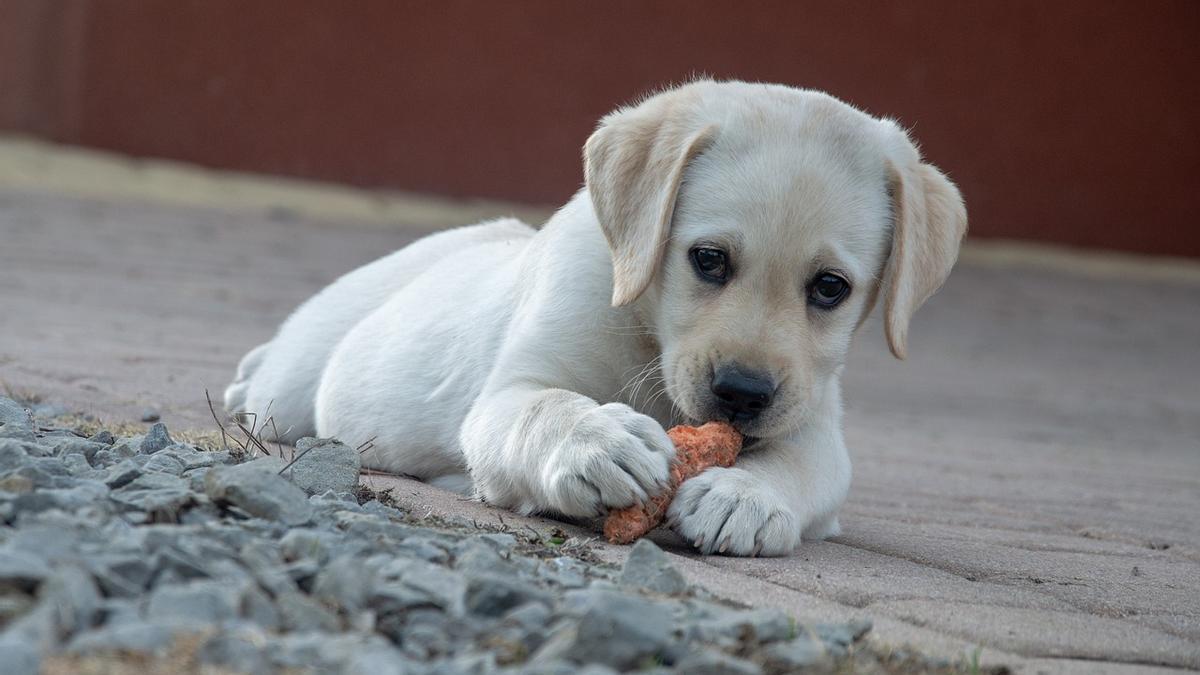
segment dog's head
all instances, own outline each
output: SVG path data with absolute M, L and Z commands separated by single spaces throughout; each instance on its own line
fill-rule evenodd
M 855 331 L 882 292 L 886 333 L 892 353 L 903 359 L 909 318 L 949 275 L 966 227 L 966 214 L 958 189 L 933 166 L 923 163 L 915 146 L 894 122 L 876 119 L 822 93 L 772 85 L 701 81 L 665 92 L 605 117 L 585 147 L 586 185 L 613 256 L 613 305 L 636 304 L 662 346 L 662 378 L 675 405 L 692 420 L 731 419 L 749 436 L 772 437 L 801 427 L 837 380 Z

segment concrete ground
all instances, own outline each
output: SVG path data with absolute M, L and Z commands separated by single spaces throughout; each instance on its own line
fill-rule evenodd
M 857 475 L 842 520 L 844 534 L 829 542 L 806 544 L 791 558 L 754 560 L 695 556 L 667 534 L 657 535 L 690 577 L 733 599 L 785 608 L 799 617 L 828 620 L 866 616 L 875 619 L 874 640 L 956 658 L 982 647 L 983 663 L 1007 663 L 1024 672 L 1140 672 L 1160 668 L 1200 668 L 1200 265 L 973 245 L 946 286 L 915 318 L 907 362 L 891 360 L 876 321 L 859 337 L 846 372 L 847 433 Z M 436 227 L 468 223 L 485 209 L 374 195 L 283 182 L 266 191 L 239 177 L 0 141 L 0 384 L 115 421 L 136 421 L 145 406 L 157 407 L 170 429 L 215 429 L 203 398 L 207 387 L 217 400 L 241 354 L 268 337 L 293 306 L 335 277 Z M 370 476 L 375 488 L 391 487 L 412 508 L 546 532 L 557 522 L 513 516 L 406 479 Z M 625 549 L 597 543 L 598 554 L 619 562 Z M 572 536 L 595 536 L 585 528 L 567 527 Z

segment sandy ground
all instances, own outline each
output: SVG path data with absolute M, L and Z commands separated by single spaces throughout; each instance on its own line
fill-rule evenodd
M 858 339 L 846 373 L 847 433 L 857 474 L 842 520 L 845 533 L 832 541 L 806 545 L 788 559 L 699 558 L 663 535 L 688 575 L 731 597 L 755 604 L 776 605 L 807 618 L 873 617 L 873 640 L 956 657 L 982 647 L 983 662 L 1006 662 L 1028 672 L 1127 672 L 1150 666 L 1200 669 L 1200 265 L 977 247 L 970 248 L 945 289 L 916 317 L 907 362 L 892 361 L 876 321 Z M 333 278 L 434 228 L 471 222 L 483 207 L 417 201 L 406 219 L 405 199 L 367 194 L 286 182 L 258 190 L 253 180 L 172 166 L 169 171 L 89 154 L 83 163 L 69 151 L 0 141 L 0 383 L 112 421 L 137 420 L 145 406 L 157 407 L 171 429 L 213 429 L 203 391 L 218 398 L 242 353 L 267 338 L 292 307 Z M 415 508 L 549 530 L 548 521 L 516 518 L 411 481 L 372 477 Z M 205 186 L 173 199 L 170 180 Z M 600 553 L 618 562 L 624 550 L 599 544 Z

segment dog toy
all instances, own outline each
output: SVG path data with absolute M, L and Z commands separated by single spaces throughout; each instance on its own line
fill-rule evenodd
M 609 542 L 617 544 L 629 544 L 646 534 L 660 524 L 673 497 L 682 483 L 713 466 L 728 467 L 732 466 L 742 446 L 743 439 L 740 433 L 726 422 L 709 422 L 699 427 L 675 426 L 667 432 L 676 448 L 676 458 L 671 467 L 669 487 L 661 494 L 650 499 L 647 503 L 612 511 L 604 523 L 603 532 Z

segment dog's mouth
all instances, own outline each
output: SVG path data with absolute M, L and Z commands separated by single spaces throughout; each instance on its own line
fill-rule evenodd
M 744 435 L 743 434 L 742 453 L 748 452 L 754 450 L 758 445 L 762 439 L 759 437 Z

